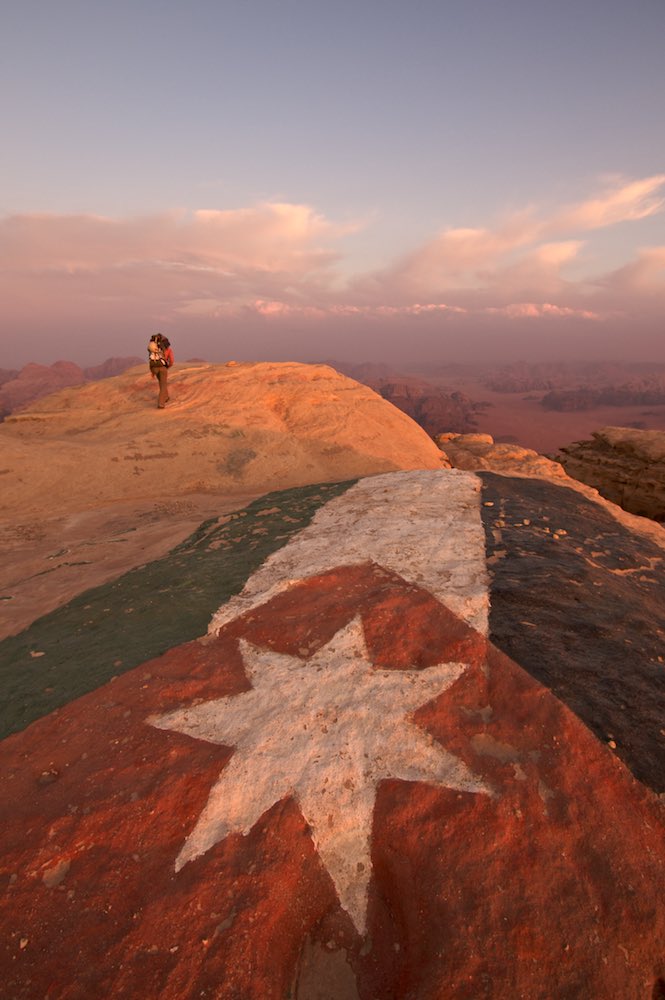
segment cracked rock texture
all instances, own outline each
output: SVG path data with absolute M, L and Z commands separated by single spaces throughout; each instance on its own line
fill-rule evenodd
M 598 490 L 600 494 L 628 511 L 661 522 L 665 521 L 665 432 L 617 427 L 605 427 L 594 433 L 592 440 L 576 442 L 561 450 L 561 464 L 568 475 Z

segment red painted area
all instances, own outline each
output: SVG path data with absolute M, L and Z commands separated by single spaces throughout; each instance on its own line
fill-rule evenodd
M 444 696 L 417 712 L 418 722 L 492 785 L 498 796 L 493 799 L 395 782 L 385 783 L 377 799 L 373 851 L 375 877 L 369 908 L 375 955 L 364 960 L 363 981 L 378 991 L 402 984 L 395 995 L 454 998 L 563 996 L 604 998 L 645 996 L 665 964 L 665 844 L 663 807 L 567 709 L 508 658 L 490 646 L 487 665 L 471 667 L 456 684 L 453 699 Z M 441 965 L 447 972 L 447 989 L 441 990 Z
M 367 565 L 334 570 L 290 589 L 227 627 L 218 638 L 180 646 L 3 742 L 0 780 L 2 877 L 0 972 L 7 997 L 248 998 L 283 1000 L 298 978 L 299 956 L 307 942 L 349 961 L 360 998 L 592 997 L 596 1000 L 647 997 L 665 972 L 665 841 L 662 806 L 560 702 L 428 595 L 378 567 Z M 398 669 L 463 659 L 471 665 L 454 686 L 416 712 L 417 723 L 495 789 L 495 797 L 400 781 L 386 781 L 380 786 L 374 817 L 368 935 L 361 941 L 340 905 L 295 801 L 277 802 L 245 837 L 233 835 L 175 874 L 174 861 L 232 750 L 152 728 L 146 718 L 181 705 L 247 690 L 237 637 L 306 659 L 355 615 L 362 614 L 368 649 L 376 666 Z

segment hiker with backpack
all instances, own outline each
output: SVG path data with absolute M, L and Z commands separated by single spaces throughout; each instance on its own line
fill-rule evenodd
M 158 408 L 164 408 L 169 399 L 168 390 L 168 370 L 174 363 L 173 351 L 167 338 L 158 333 L 151 337 L 148 347 L 148 353 L 149 365 L 152 377 L 157 378 L 159 386 Z

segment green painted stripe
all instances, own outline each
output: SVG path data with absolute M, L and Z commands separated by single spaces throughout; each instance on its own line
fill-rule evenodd
M 266 494 L 219 525 L 216 518 L 203 523 L 193 534 L 164 557 L 127 573 L 110 583 L 84 592 L 66 605 L 38 619 L 22 633 L 0 642 L 0 738 L 22 729 L 31 722 L 167 650 L 205 634 L 213 611 L 242 589 L 250 574 L 273 552 L 310 523 L 318 508 L 354 485 L 350 482 L 322 484 Z M 163 527 L 168 532 L 168 518 Z

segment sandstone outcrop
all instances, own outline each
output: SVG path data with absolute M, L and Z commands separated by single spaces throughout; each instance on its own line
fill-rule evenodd
M 496 443 L 490 434 L 437 435 L 436 440 L 450 466 L 464 470 L 497 472 L 503 475 L 547 479 L 569 487 L 588 499 L 603 505 L 611 516 L 632 531 L 661 545 L 665 537 L 659 524 L 642 510 L 633 512 L 629 507 L 619 506 L 615 499 L 596 487 L 595 482 L 591 484 L 573 476 L 563 464 L 537 452 L 514 444 Z M 660 432 L 648 432 L 656 435 L 665 436 Z M 654 453 L 660 452 L 657 446 Z M 628 430 L 630 434 L 639 433 Z
M 561 997 L 660 999 L 665 993 L 665 779 L 665 529 L 622 510 L 539 454 L 480 435 L 446 435 L 441 447 L 461 468 L 451 468 L 425 433 L 374 393 L 322 365 L 195 365 L 174 369 L 170 407 L 160 413 L 146 369 L 61 391 L 0 426 L 3 552 L 0 608 L 11 615 L 20 602 L 25 626 L 0 641 L 0 812 L 0 979 L 7 997 L 260 1000 L 418 1000 Z
M 511 474 L 558 479 L 567 479 L 566 474 L 560 464 L 530 449 L 524 448 L 516 444 L 496 443 L 491 435 L 478 433 L 464 434 L 447 433 L 437 435 L 435 440 L 453 467 L 470 470 L 488 470 Z
M 562 449 L 559 456 L 562 465 L 568 475 L 598 490 L 600 494 L 628 511 L 660 522 L 665 521 L 665 432 L 618 427 L 605 427 L 594 433 L 592 440 L 576 442 Z
M 665 756 L 662 622 L 665 618 L 664 547 L 635 534 L 597 501 L 560 481 L 456 470 L 419 470 L 273 493 L 223 521 L 208 521 L 168 555 L 87 593 L 0 645 L 1 717 L 14 732 L 2 742 L 0 852 L 4 891 L 0 899 L 0 974 L 7 996 L 25 996 L 248 1000 L 346 1000 L 476 998 L 659 998 L 665 986 Z
M 380 380 L 374 383 L 373 387 L 387 400 L 409 415 L 429 434 L 433 436 L 445 429 L 457 432 L 471 431 L 476 425 L 475 413 L 478 407 L 470 399 L 460 392 L 444 393 L 425 382 L 416 379 L 401 378 Z
M 268 489 L 356 477 L 405 468 L 441 468 L 444 460 L 438 448 L 414 422 L 370 390 L 326 367 L 289 363 L 246 363 L 231 367 L 212 364 L 176 367 L 169 378 L 171 401 L 163 412 L 156 408 L 156 385 L 146 369 L 133 369 L 117 377 L 64 390 L 9 418 L 0 426 L 3 484 L 0 512 L 1 517 L 71 509 L 73 494 L 80 508 L 144 496 L 165 499 L 196 493 L 245 494 Z

